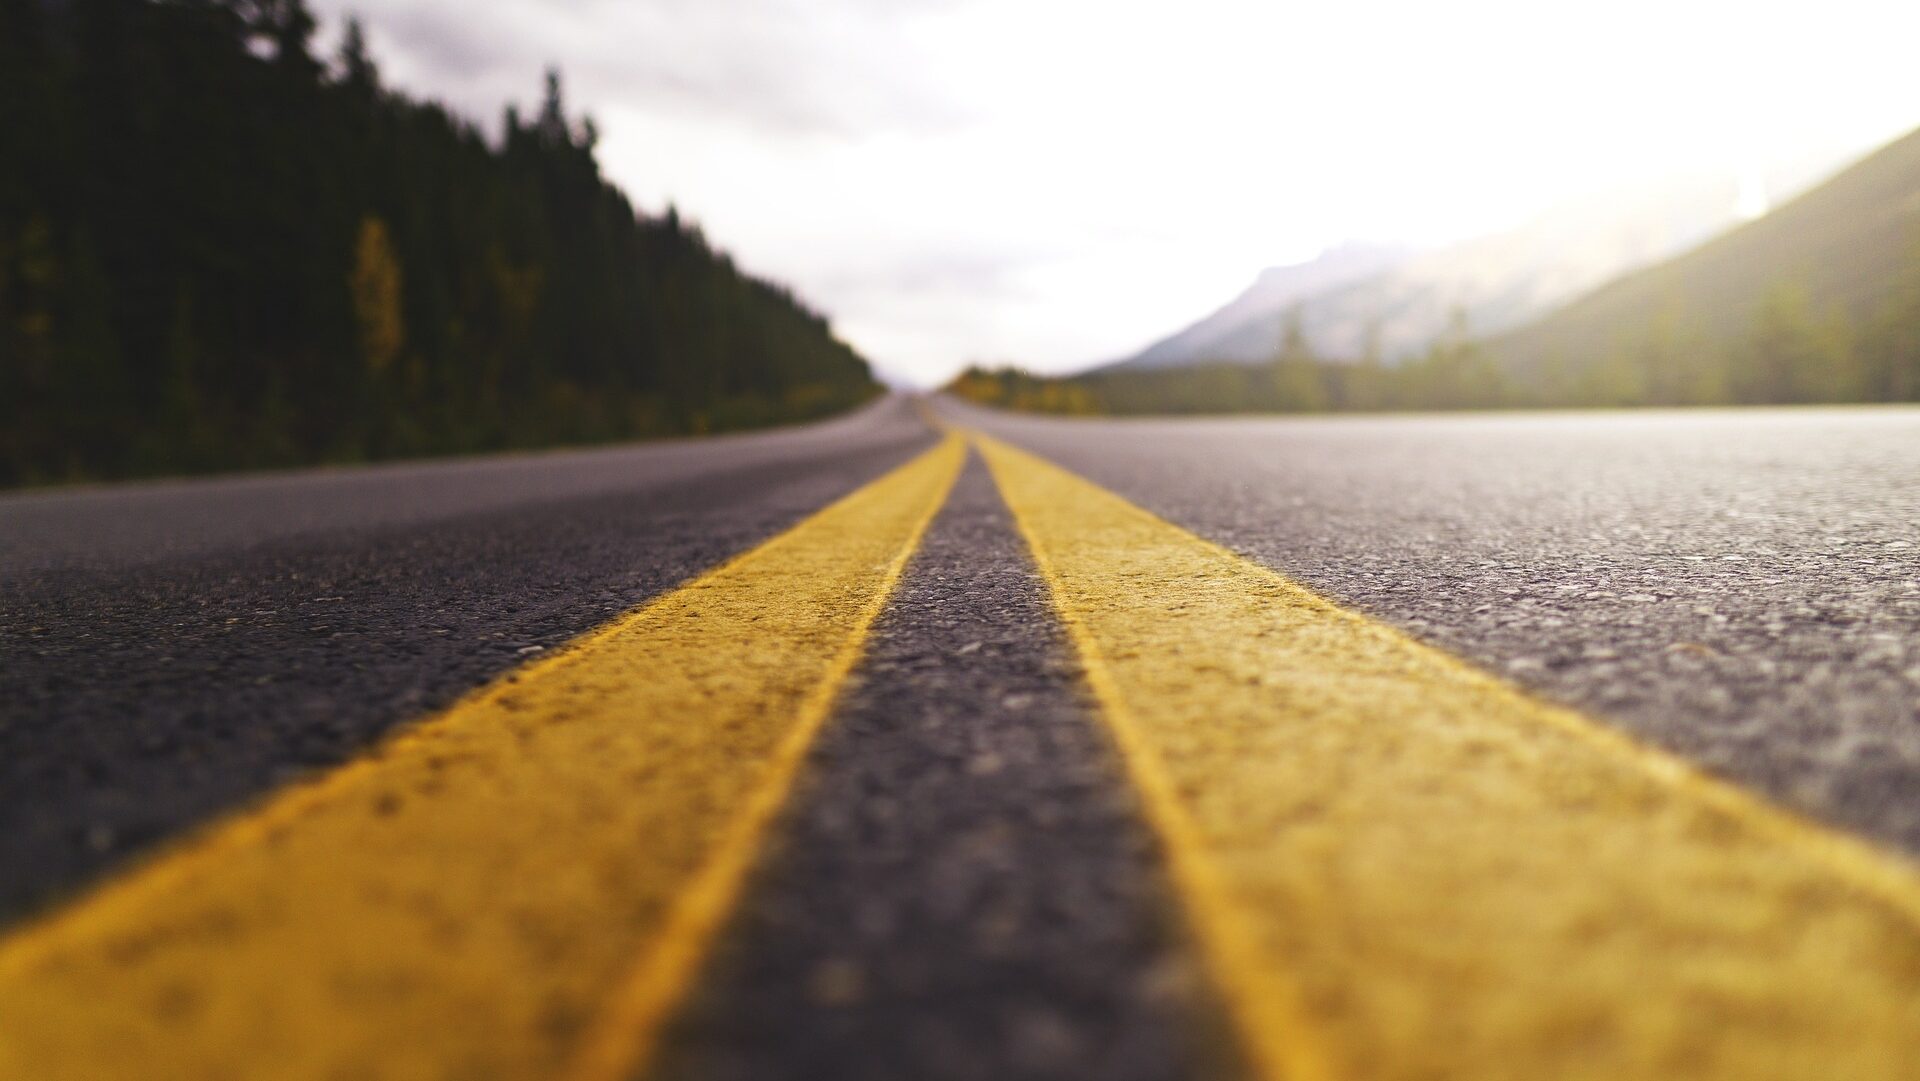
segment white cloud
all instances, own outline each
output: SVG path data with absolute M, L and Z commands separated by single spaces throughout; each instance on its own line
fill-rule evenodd
M 1348 237 L 1432 241 L 1505 225 L 1561 200 L 1672 170 L 1750 171 L 1799 158 L 1865 149 L 1920 121 L 1910 90 L 1910 44 L 1920 33 L 1920 11 L 1867 0 L 1833 0 L 1811 14 L 1802 5 L 1636 0 L 1579 7 L 1514 0 L 1285 4 L 1190 0 L 1181 4 L 1052 0 L 577 0 L 567 3 L 390 0 L 367 12 L 371 39 L 391 81 L 490 121 L 507 99 L 531 100 L 546 63 L 563 67 L 572 101 L 600 120 L 607 171 L 646 207 L 678 202 L 748 266 L 789 281 L 880 363 L 931 380 L 974 357 L 1061 368 L 1121 354 L 1226 298 L 1258 269 Z

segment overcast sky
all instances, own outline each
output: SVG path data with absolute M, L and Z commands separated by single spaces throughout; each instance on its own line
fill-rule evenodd
M 493 128 L 506 101 L 534 102 L 545 65 L 562 67 L 572 108 L 596 117 L 606 172 L 648 210 L 673 201 L 751 269 L 784 280 L 831 315 L 842 334 L 885 369 L 930 382 L 975 359 L 1059 370 L 1124 355 L 1231 297 L 1263 266 L 1299 260 L 1343 239 L 1432 243 L 1513 224 L 1558 202 L 1676 171 L 1748 173 L 1815 155 L 1863 151 L 1920 124 L 1912 45 L 1920 36 L 1920 5 L 1867 0 L 1792 3 L 1625 0 L 1576 6 L 1525 0 L 1255 2 L 1087 0 L 316 0 L 331 41 L 344 11 L 359 10 L 390 84 L 447 101 Z

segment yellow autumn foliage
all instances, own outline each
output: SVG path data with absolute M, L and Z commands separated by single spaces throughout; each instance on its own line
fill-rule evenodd
M 370 372 L 378 376 L 390 369 L 404 345 L 404 323 L 402 311 L 402 272 L 385 224 L 378 216 L 368 215 L 362 219 L 357 240 L 354 265 L 349 282 L 362 357 Z

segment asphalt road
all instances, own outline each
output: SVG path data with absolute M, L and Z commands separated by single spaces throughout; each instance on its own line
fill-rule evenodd
M 881 620 L 832 728 L 824 733 L 759 874 L 674 1034 L 657 1076 L 685 1081 L 763 1081 L 778 1078 L 967 1081 L 1085 1077 L 1130 1081 L 1230 1076 L 1231 1046 L 1214 1025 L 1161 870 L 1160 856 L 1078 686 L 1079 667 L 1048 610 L 1045 592 L 986 470 L 976 458 L 962 475 Z
M 1914 855 L 1920 847 L 1920 409 L 1203 420 L 1066 420 L 1002 415 L 939 400 L 937 413 L 1027 450 L 1329 598 L 1810 817 Z M 940 436 L 911 402 L 896 398 L 823 425 L 690 443 L 0 496 L 0 926 L 23 927 L 197 827 L 364 750 L 382 736 L 782 531 L 934 445 Z M 1181 915 L 1196 886 L 1169 881 L 1167 839 L 1155 835 L 1019 527 L 975 454 L 884 605 L 691 984 L 648 1076 L 739 1081 L 816 1077 L 1217 1078 L 1247 1072 Z M 1154 659 L 1177 692 L 1179 667 L 1208 657 Z
M 340 762 L 385 732 L 749 547 L 924 449 L 935 437 L 905 399 L 890 399 L 846 418 L 793 430 L 632 447 L 0 496 L 0 773 L 0 919 L 24 915 L 189 827 L 299 775 Z
M 1579 708 L 1812 815 L 1920 854 L 1920 410 L 1862 408 L 1274 419 L 1066 420 L 1012 416 L 945 403 L 948 414 L 1038 453 L 1183 527 L 1549 697 Z

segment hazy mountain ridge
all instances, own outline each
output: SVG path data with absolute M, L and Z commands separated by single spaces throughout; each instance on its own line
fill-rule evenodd
M 1852 334 L 1881 334 L 1902 289 L 1909 287 L 1920 252 L 1920 130 L 1871 153 L 1763 217 L 1730 230 L 1673 259 L 1625 275 L 1538 320 L 1488 343 L 1499 362 L 1525 375 L 1550 365 L 1574 373 L 1670 343 L 1654 342 L 1655 336 L 1681 337 L 1694 352 L 1737 348 L 1771 299 L 1789 301 L 1813 317 L 1828 317 L 1850 324 Z
M 1329 249 L 1310 261 L 1264 269 L 1250 286 L 1227 304 L 1185 328 L 1158 341 L 1112 367 L 1149 368 L 1184 365 L 1196 358 L 1220 356 L 1225 343 L 1244 333 L 1247 325 L 1277 312 L 1285 312 L 1295 303 L 1385 273 L 1414 255 L 1410 248 L 1351 243 Z
M 1920 130 L 1860 159 L 1767 215 L 1733 227 L 1677 256 L 1623 275 L 1520 329 L 1490 339 L 1470 332 L 1444 334 L 1422 351 L 1391 364 L 1275 343 L 1260 364 L 1219 360 L 1155 367 L 1110 368 L 1065 378 L 1044 378 L 1016 369 L 969 369 L 948 390 L 980 403 L 1044 412 L 1128 414 L 1230 413 L 1905 402 L 1920 400 Z M 1578 279 L 1579 260 L 1555 259 L 1563 278 L 1512 276 L 1541 237 L 1534 233 L 1508 250 L 1482 284 L 1512 283 L 1519 291 L 1483 293 L 1482 312 L 1502 303 L 1523 306 Z M 1308 302 L 1301 310 L 1324 314 L 1346 299 L 1381 289 L 1371 281 Z M 1601 250 L 1631 250 L 1617 231 Z M 1410 274 L 1413 262 L 1382 277 Z
M 1736 222 L 1737 178 L 1717 175 L 1646 184 L 1561 206 L 1517 228 L 1425 251 L 1381 259 L 1376 273 L 1341 277 L 1337 271 L 1357 263 L 1346 246 L 1306 263 L 1263 271 L 1255 285 L 1219 311 L 1127 359 L 1097 370 L 1173 367 L 1214 362 L 1261 363 L 1272 358 L 1289 319 L 1298 317 L 1309 345 L 1321 356 L 1352 360 L 1372 350 L 1391 361 L 1424 351 L 1462 315 L 1468 332 L 1482 337 L 1510 330 L 1619 275 L 1664 259 Z M 1797 187 L 1809 174 L 1805 166 L 1776 172 L 1771 184 L 1776 190 Z M 1265 288 L 1267 282 L 1302 283 L 1295 289 Z M 1366 252 L 1387 253 L 1394 249 L 1362 248 Z

